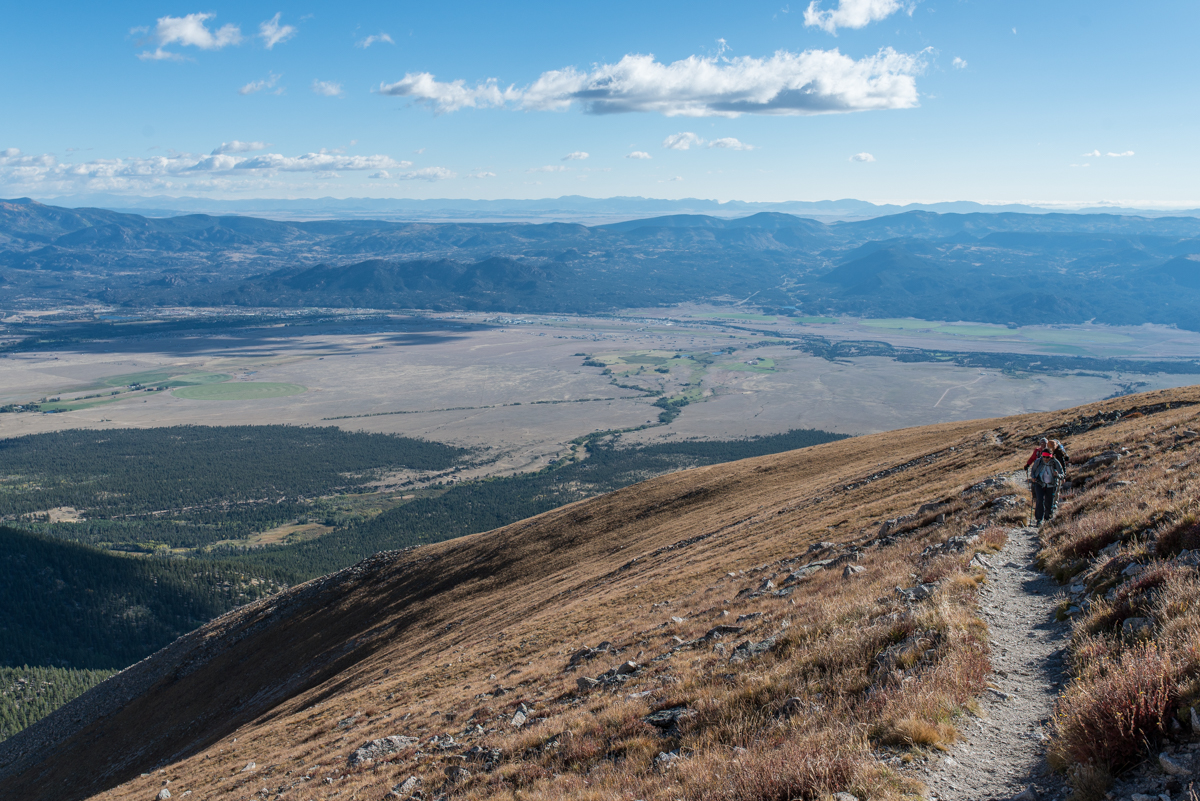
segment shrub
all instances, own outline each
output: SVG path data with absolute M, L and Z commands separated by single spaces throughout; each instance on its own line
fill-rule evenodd
M 1158 536 L 1155 546 L 1156 554 L 1160 556 L 1173 556 L 1184 550 L 1190 550 L 1200 548 L 1200 524 L 1194 516 L 1189 515 L 1177 524 Z
M 1051 758 L 1061 766 L 1070 764 L 1089 765 L 1110 770 L 1127 767 L 1139 761 L 1149 746 L 1162 735 L 1175 701 L 1178 669 L 1170 652 L 1152 642 L 1127 649 L 1118 659 L 1103 658 L 1085 667 L 1082 675 L 1069 687 L 1060 700 L 1054 721 L 1055 741 L 1051 748 Z

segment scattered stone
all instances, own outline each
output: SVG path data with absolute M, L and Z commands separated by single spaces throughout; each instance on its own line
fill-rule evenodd
M 1095 467 L 1109 465 L 1118 462 L 1121 458 L 1121 453 L 1114 451 L 1109 451 L 1093 457 L 1083 464 L 1083 468 Z
M 616 675 L 629 675 L 634 673 L 641 668 L 636 662 L 628 661 L 623 663 L 615 669 Z
M 402 783 L 393 787 L 392 792 L 397 795 L 402 796 L 412 796 L 422 783 L 420 778 L 416 776 L 411 776 Z
M 256 763 L 250 760 L 246 765 L 241 772 L 248 772 L 254 770 L 256 767 Z
M 672 616 L 670 619 L 672 623 L 677 624 L 681 624 L 685 622 L 684 618 L 677 616 Z
M 459 783 L 469 779 L 471 775 L 470 771 L 463 767 L 458 765 L 452 765 L 445 768 L 445 774 L 451 783 Z
M 510 724 L 515 728 L 519 728 L 525 725 L 528 719 L 526 714 L 519 710 L 514 715 Z
M 600 685 L 601 682 L 595 679 L 588 677 L 581 677 L 577 679 L 577 688 L 581 691 L 588 691 Z
M 937 584 L 921 584 L 912 588 L 895 588 L 896 593 L 908 603 L 912 603 L 921 601 L 931 597 L 937 586 Z
M 1011 696 L 1007 693 L 993 687 L 988 687 L 988 692 L 998 699 L 1003 701 L 1008 700 Z
M 979 567 L 985 569 L 989 569 L 991 565 L 983 554 L 979 553 L 975 553 L 971 560 L 970 565 Z
M 654 762 L 655 768 L 661 771 L 674 767 L 679 760 L 684 759 L 676 750 L 671 752 L 661 752 L 655 757 Z
M 916 515 L 920 516 L 930 512 L 934 511 L 944 505 L 942 502 L 931 502 L 921 505 L 918 509 Z
M 851 578 L 865 571 L 865 567 L 858 565 L 846 565 L 843 570 L 843 578 Z
M 833 795 L 833 801 L 859 801 L 858 797 L 848 792 L 840 792 Z
M 758 656 L 768 651 L 776 644 L 776 637 L 772 637 L 757 643 L 746 641 L 736 647 L 734 653 L 731 657 L 731 661 L 735 662 L 739 662 L 752 657 Z
M 1109 557 L 1114 555 L 1122 547 L 1122 542 L 1117 541 L 1101 549 L 1098 553 L 1103 556 Z
M 753 613 L 748 613 L 739 615 L 736 621 L 739 624 L 762 617 L 762 612 L 755 612 Z
M 1029 785 L 1020 793 L 1014 796 L 1012 801 L 1037 801 L 1037 794 L 1035 788 L 1031 785 Z
M 805 555 L 810 555 L 817 552 L 830 549 L 836 547 L 836 543 L 822 541 L 822 542 L 815 543 L 809 546 Z
M 1186 768 L 1178 762 L 1169 757 L 1165 751 L 1158 755 L 1158 762 L 1159 766 L 1164 772 L 1174 776 L 1186 776 L 1191 774 L 1191 771 Z
M 1184 550 L 1176 557 L 1176 561 L 1180 564 L 1196 567 L 1200 565 L 1200 550 Z
M 172 796 L 169 790 L 165 787 L 160 790 L 156 796 L 156 801 L 164 801 L 171 798 Z
M 731 634 L 739 634 L 743 630 L 743 626 L 730 625 L 726 624 L 722 624 L 714 627 L 705 634 L 703 639 L 716 639 Z
M 668 730 L 674 729 L 679 721 L 695 716 L 696 712 L 685 706 L 677 706 L 651 713 L 643 718 L 643 721 L 659 729 Z
M 1150 636 L 1153 631 L 1153 623 L 1150 619 L 1143 617 L 1130 617 L 1125 620 L 1122 625 L 1122 637 L 1129 640 L 1137 639 Z
M 1076 595 L 1084 593 L 1086 590 L 1086 586 L 1082 584 L 1072 584 L 1069 589 L 1070 593 Z
M 1127 566 L 1121 573 L 1122 576 L 1128 577 L 1136 575 L 1144 571 L 1145 567 L 1138 563 L 1134 563 Z
M 606 641 L 593 648 L 585 646 L 581 649 L 573 654 L 569 660 L 568 667 L 575 667 L 585 661 L 589 661 L 603 654 L 607 654 L 612 652 L 612 644 Z
M 1025 501 L 1023 497 L 1013 494 L 1001 496 L 993 500 L 990 505 L 993 509 L 1000 510 L 1005 510 L 1023 505 Z
M 417 744 L 418 738 L 403 736 L 390 736 L 367 742 L 357 749 L 350 755 L 348 761 L 351 767 L 373 762 Z
M 758 589 L 758 592 L 765 592 L 773 590 L 777 587 L 771 579 L 767 579 L 762 582 Z

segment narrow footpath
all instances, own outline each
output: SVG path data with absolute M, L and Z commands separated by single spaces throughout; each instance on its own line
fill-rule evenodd
M 938 801 L 986 801 L 990 799 L 1058 799 L 1067 793 L 1063 778 L 1049 770 L 1045 757 L 1051 714 L 1064 677 L 1064 651 L 1069 625 L 1054 621 L 1058 585 L 1037 568 L 1035 560 L 1038 549 L 1037 531 L 1033 528 L 1010 529 L 1004 549 L 986 559 L 988 581 L 981 589 L 981 612 L 989 627 L 993 669 L 992 686 L 980 700 L 981 718 L 970 717 L 960 726 L 961 738 L 940 761 L 930 766 L 923 778 L 928 788 L 928 798 Z

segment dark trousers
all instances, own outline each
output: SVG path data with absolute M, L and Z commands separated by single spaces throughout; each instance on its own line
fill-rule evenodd
M 1034 518 L 1038 523 L 1052 518 L 1056 510 L 1057 492 L 1057 485 L 1045 486 L 1034 482 L 1032 486 L 1032 490 L 1034 502 Z

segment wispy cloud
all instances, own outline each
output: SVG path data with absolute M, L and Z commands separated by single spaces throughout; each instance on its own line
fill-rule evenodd
M 1080 155 L 1085 158 L 1094 157 L 1101 157 L 1102 155 L 1099 150 L 1096 150 L 1086 153 Z
M 429 73 L 410 73 L 394 83 L 381 83 L 377 92 L 386 96 L 410 97 L 440 112 L 511 105 L 527 110 L 565 110 L 578 102 L 587 113 L 655 112 L 668 116 L 738 116 L 742 114 L 804 115 L 915 107 L 919 103 L 914 77 L 923 71 L 928 50 L 911 56 L 886 47 L 875 55 L 856 60 L 835 50 L 811 50 L 795 54 L 782 50 L 767 58 L 690 57 L 670 64 L 658 63 L 652 55 L 627 55 L 615 64 L 600 64 L 588 72 L 569 67 L 544 73 L 527 88 L 501 88 L 495 78 L 469 87 L 464 80 L 441 82 Z
M 1106 155 L 1109 157 L 1131 157 L 1135 155 L 1134 151 L 1126 151 L 1118 153 L 1114 152 L 1108 152 Z
M 589 153 L 582 151 L 575 151 L 563 157 L 563 161 L 585 160 L 589 158 Z
M 670 178 L 664 179 L 657 181 L 660 183 L 677 182 L 681 182 L 685 179 L 681 176 L 675 176 Z
M 497 176 L 494 172 L 486 171 L 478 171 L 476 172 L 467 174 L 465 177 L 469 178 L 478 179 L 493 178 Z
M 336 97 L 343 95 L 343 87 L 341 83 L 330 81 L 322 81 L 314 79 L 312 83 L 312 91 L 317 94 L 329 97 Z
M 217 15 L 211 13 L 198 13 L 177 17 L 165 16 L 157 19 L 153 33 L 147 28 L 133 28 L 131 34 L 150 34 L 150 40 L 158 44 L 154 51 L 145 51 L 138 54 L 138 58 L 145 60 L 180 60 L 185 57 L 178 52 L 164 50 L 165 47 L 173 44 L 195 47 L 202 50 L 214 50 L 241 43 L 243 39 L 241 31 L 237 25 L 230 23 L 222 26 L 214 31 L 209 29 L 206 23 Z
M 913 6 L 894 0 L 839 0 L 835 9 L 821 10 L 819 0 L 812 0 L 804 13 L 805 26 L 818 27 L 831 34 L 836 34 L 837 28 L 861 29 L 872 22 L 881 20 L 900 10 L 907 10 L 911 16 Z
M 650 154 L 644 151 L 634 151 L 626 155 L 626 158 L 633 159 L 648 160 L 652 158 Z
M 968 65 L 967 61 L 959 57 L 955 57 L 952 61 L 952 67 L 959 70 L 966 69 Z
M 688 150 L 694 145 L 699 146 L 703 144 L 704 140 L 696 134 L 692 132 L 680 132 L 666 137 L 663 141 L 662 146 L 667 149 L 680 150 Z
M 744 143 L 733 137 L 726 137 L 713 140 L 707 143 L 707 147 L 712 148 L 717 148 L 734 150 L 739 151 L 748 151 L 756 149 L 755 146 Z
M 367 178 L 374 179 L 388 179 L 392 176 L 386 171 L 382 170 L 371 174 Z
M 871 154 L 867 152 L 861 152 L 851 156 L 849 160 L 853 162 L 867 163 L 876 161 L 875 157 Z
M 212 151 L 210 155 L 219 155 L 240 153 L 264 150 L 270 146 L 266 143 L 257 141 L 251 142 L 245 142 L 237 140 L 233 140 L 229 142 L 224 142 Z
M 299 30 L 292 25 L 280 25 L 281 11 L 271 19 L 260 23 L 258 36 L 263 40 L 265 48 L 271 49 L 277 44 L 283 43 L 296 35 Z
M 567 167 L 560 165 L 547 165 L 543 166 L 530 168 L 525 171 L 528 173 L 542 173 L 563 172 L 568 170 Z
M 246 95 L 257 93 L 269 89 L 275 88 L 281 76 L 270 72 L 268 78 L 248 83 L 243 86 L 238 90 L 239 94 Z M 283 94 L 283 87 L 276 89 L 275 94 Z
M 364 49 L 368 48 L 372 45 L 378 43 L 386 43 L 394 45 L 394 41 L 390 35 L 384 32 L 377 34 L 369 35 L 356 43 L 356 47 Z
M 401 174 L 396 177 L 402 180 L 422 180 L 432 182 L 436 181 L 453 179 L 457 177 L 456 173 L 446 168 L 440 167 L 428 167 Z

